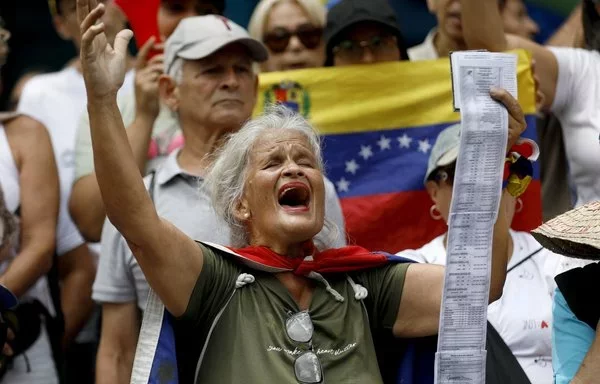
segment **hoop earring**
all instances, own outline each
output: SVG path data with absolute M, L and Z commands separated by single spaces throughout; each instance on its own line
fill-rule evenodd
M 515 212 L 518 213 L 522 212 L 524 207 L 524 204 L 521 198 L 517 198 L 516 203 L 517 207 L 515 208 Z
M 442 219 L 442 215 L 441 214 L 437 208 L 435 204 L 433 204 L 430 208 L 429 212 L 432 219 L 437 221 Z M 436 213 L 437 210 L 437 215 Z

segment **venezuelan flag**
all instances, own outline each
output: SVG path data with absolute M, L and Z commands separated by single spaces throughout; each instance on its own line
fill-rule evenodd
M 449 125 L 460 121 L 460 114 L 453 111 L 449 59 L 440 59 L 435 61 L 386 63 L 363 66 L 303 70 L 281 73 L 261 74 L 259 99 L 255 113 L 261 113 L 265 105 L 274 102 L 282 103 L 308 117 L 322 135 L 327 176 L 335 184 L 342 203 L 349 241 L 373 250 L 392 252 L 421 246 L 446 230 L 445 223 L 430 218 L 429 211 L 432 203 L 424 188 L 423 181 L 431 148 L 439 132 Z M 523 136 L 536 140 L 534 82 L 531 74 L 529 56 L 525 51 L 519 51 L 518 78 L 519 101 L 527 117 L 528 128 Z M 539 166 L 535 165 L 533 182 L 523 197 L 523 210 L 514 217 L 513 228 L 519 230 L 530 230 L 541 224 L 541 208 Z

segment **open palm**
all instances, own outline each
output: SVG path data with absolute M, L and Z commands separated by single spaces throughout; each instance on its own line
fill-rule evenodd
M 98 5 L 97 0 L 77 0 L 77 12 L 82 38 L 80 56 L 88 97 L 102 97 L 116 93 L 123 83 L 126 71 L 127 47 L 133 33 L 128 30 L 121 30 L 115 39 L 114 48 L 109 45 L 104 32 L 104 23 L 98 23 L 105 11 L 103 3 Z

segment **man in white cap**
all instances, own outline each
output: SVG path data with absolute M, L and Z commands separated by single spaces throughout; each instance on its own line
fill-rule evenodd
M 218 220 L 206 195 L 198 189 L 210 163 L 211 155 L 220 147 L 224 135 L 238 130 L 251 115 L 256 102 L 258 78 L 253 69 L 254 63 L 265 61 L 268 55 L 265 46 L 251 38 L 243 28 L 221 16 L 209 15 L 183 19 L 167 41 L 165 49 L 165 74 L 161 76 L 159 85 L 162 100 L 178 118 L 185 140 L 182 148 L 171 153 L 155 172 L 146 177 L 146 184 L 159 214 L 190 236 L 222 244 L 231 244 L 229 231 L 226 225 Z M 99 267 L 93 289 L 93 298 L 103 304 L 103 323 L 97 370 L 97 383 L 129 383 L 141 319 L 140 311 L 144 311 L 148 294 L 148 285 L 126 242 L 110 222 L 106 221 L 102 235 L 102 248 Z M 344 225 L 341 210 L 333 184 L 327 181 L 327 217 L 342 229 Z M 345 241 L 341 233 L 335 241 L 335 246 L 344 246 Z

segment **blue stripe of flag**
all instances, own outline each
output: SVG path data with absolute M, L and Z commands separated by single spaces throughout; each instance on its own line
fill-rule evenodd
M 326 168 L 328 177 L 335 184 L 340 197 L 354 197 L 384 193 L 390 193 L 423 190 L 423 179 L 427 168 L 427 164 L 431 149 L 439 133 L 450 124 L 446 123 L 436 125 L 346 134 L 323 135 L 323 149 Z M 528 127 L 522 137 L 537 140 L 535 115 L 526 116 Z M 534 163 L 534 179 L 539 179 L 539 164 Z

